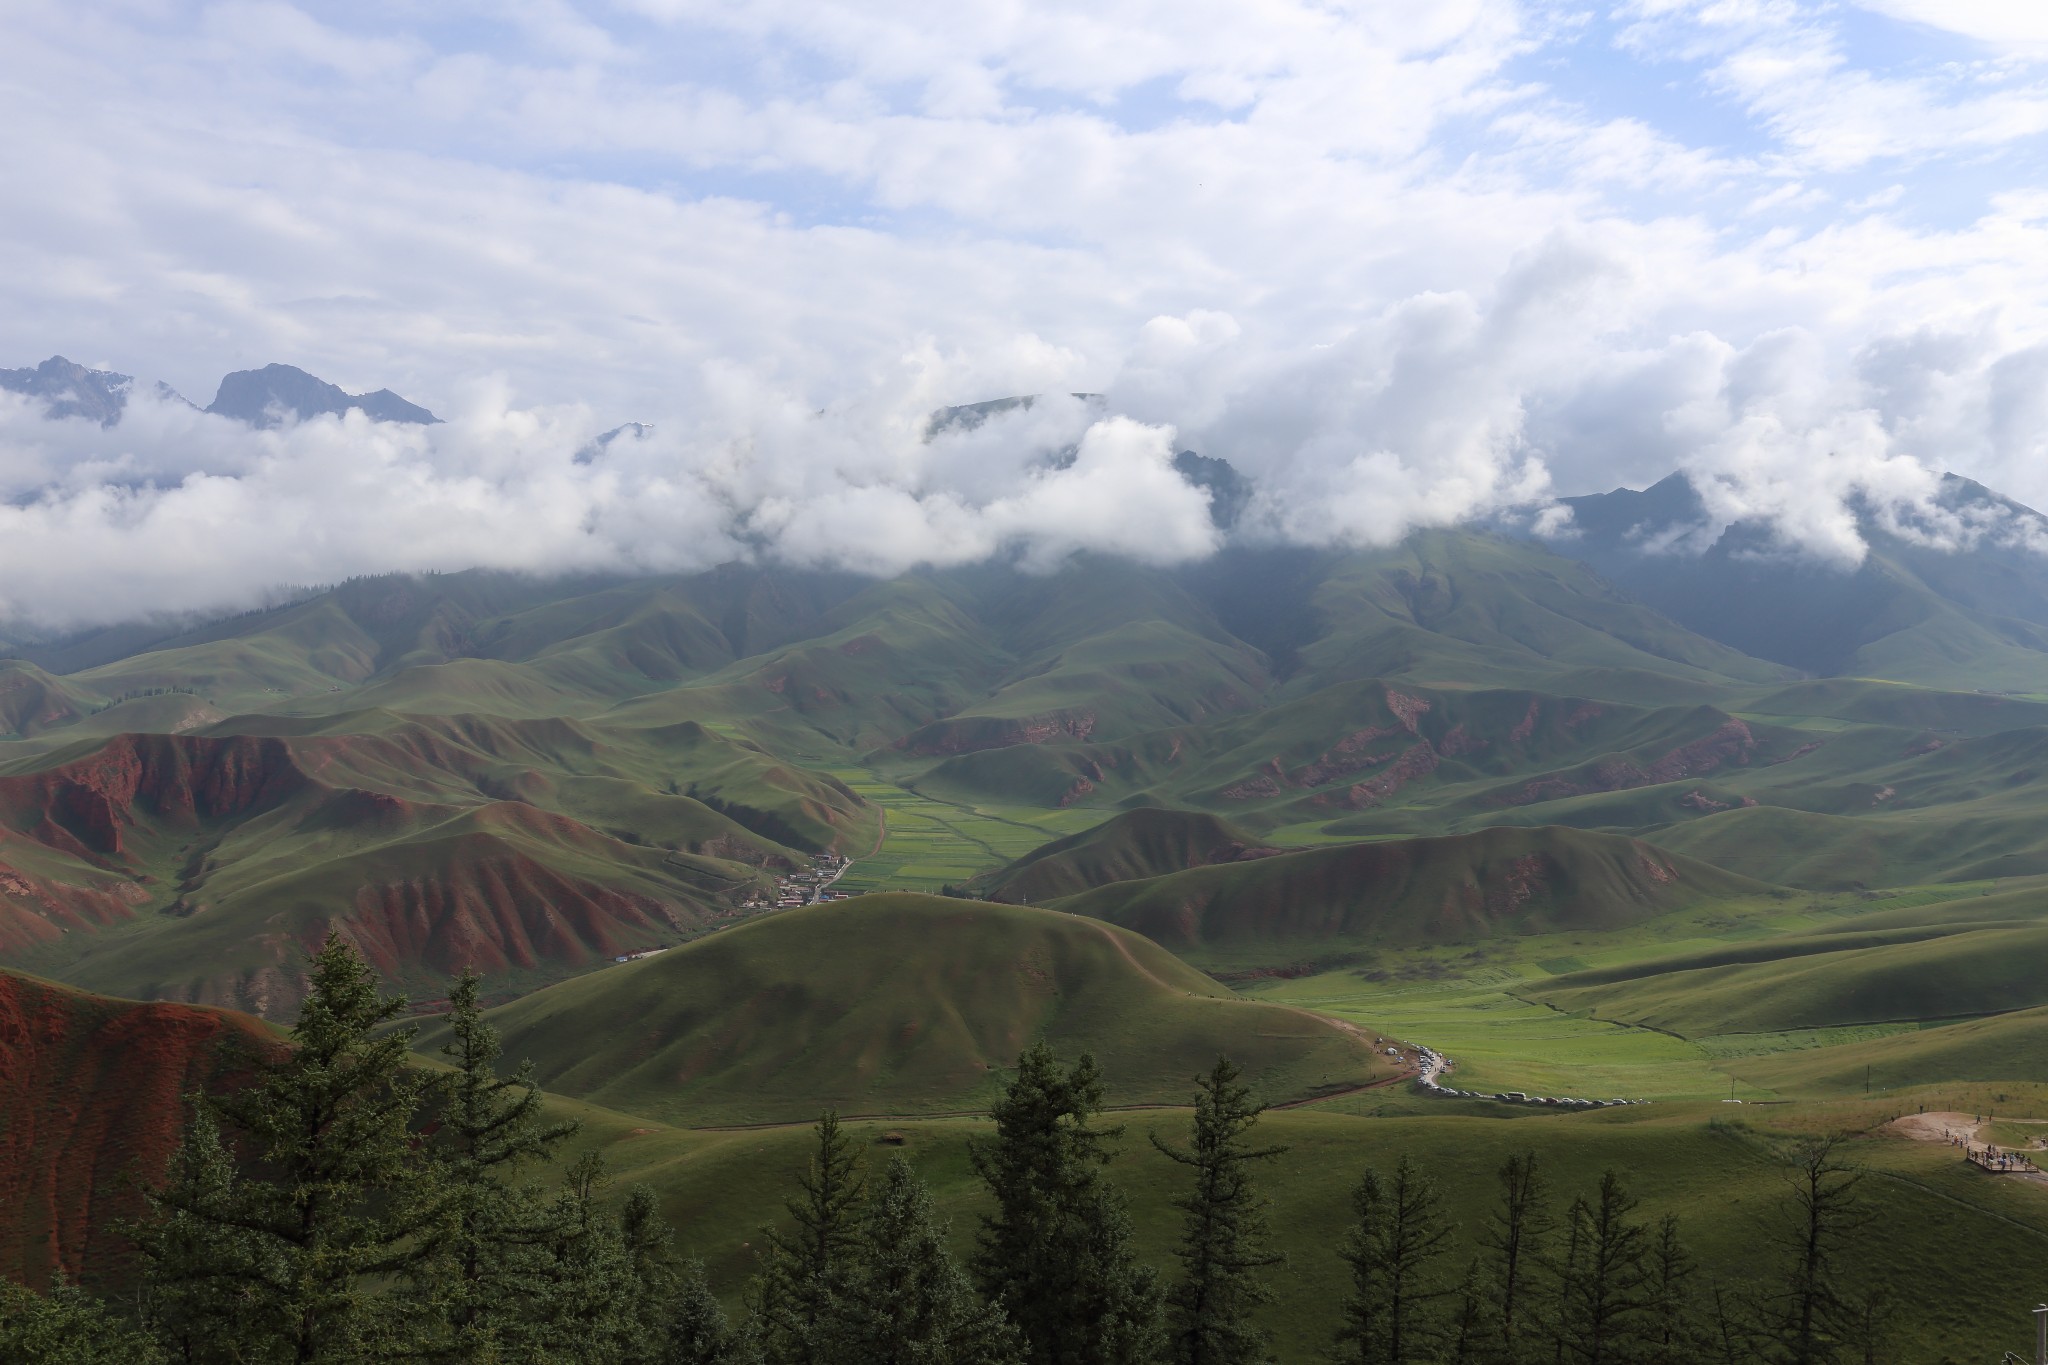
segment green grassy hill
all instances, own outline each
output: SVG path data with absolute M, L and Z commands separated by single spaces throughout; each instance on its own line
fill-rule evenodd
M 972 894 L 1007 903 L 1034 903 L 1071 895 L 1109 883 L 1157 876 L 1194 867 L 1258 857 L 1277 852 L 1212 814 L 1145 807 L 1122 813 L 1088 830 L 1053 841 L 995 871 L 974 879 L 965 888 Z
M 1554 827 L 1490 829 L 1467 835 L 1346 844 L 1113 884 L 1060 900 L 1059 908 L 1120 924 L 1206 964 L 1284 966 L 1400 946 L 1471 941 L 1569 928 L 1613 929 L 1708 901 L 1759 894 L 1767 888 L 1637 841 Z
M 1861 1042 L 1740 1059 L 1730 1067 L 1746 1081 L 1781 1093 L 1820 1096 L 1849 1096 L 1911 1087 L 1960 1088 L 1971 1082 L 2004 1083 L 2048 1076 L 2048 1008 L 2038 1007 L 1990 1017 L 1938 1024 Z M 1980 1096 L 1977 1105 L 1996 1105 L 1995 1096 Z M 1947 1106 L 1937 1093 L 1936 1104 Z
M 1366 1083 L 1386 1072 L 1368 1034 L 1303 1011 L 1242 1000 L 1155 945 L 1092 920 L 1045 910 L 921 896 L 883 894 L 774 914 L 646 959 L 561 983 L 490 1011 L 510 1059 L 530 1058 L 549 1090 L 677 1123 L 734 1123 L 801 1119 L 829 1106 L 850 1113 L 911 1113 L 979 1108 L 993 1097 L 1003 1071 L 1028 1044 L 1045 1039 L 1067 1053 L 1094 1051 L 1118 1104 L 1173 1099 L 1218 1053 L 1229 1053 L 1280 1099 Z

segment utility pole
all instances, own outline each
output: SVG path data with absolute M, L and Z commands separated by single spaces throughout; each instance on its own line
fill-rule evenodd
M 2037 1350 L 2036 1365 L 2048 1365 L 2048 1303 L 2044 1303 L 2033 1310 L 2037 1325 Z

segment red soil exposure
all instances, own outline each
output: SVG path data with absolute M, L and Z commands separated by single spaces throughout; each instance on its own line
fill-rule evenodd
M 447 865 L 428 876 L 360 888 L 347 920 L 337 926 L 378 970 L 393 979 L 423 973 L 444 977 L 470 966 L 485 974 L 552 964 L 582 964 L 651 945 L 697 917 L 680 906 L 565 876 L 487 835 L 465 836 Z
M 186 1092 L 228 1084 L 265 1050 L 281 1046 L 259 1023 L 245 1016 L 175 1004 L 129 1002 L 94 996 L 0 971 L 0 1210 L 0 1276 L 44 1287 L 59 1266 L 71 1278 L 98 1279 L 112 1271 L 125 1252 L 114 1225 L 143 1213 L 142 1187 L 161 1178 L 183 1127 Z
M 1420 716 L 1432 710 L 1432 705 L 1428 701 L 1401 693 L 1389 687 L 1384 695 L 1388 709 L 1395 714 L 1410 733 L 1416 732 Z
M 1369 747 L 1374 741 L 1403 733 L 1402 728 L 1389 726 L 1363 729 L 1347 735 L 1309 764 L 1283 774 L 1277 758 L 1269 764 L 1270 769 L 1290 785 L 1297 787 L 1313 787 L 1384 762 L 1393 756 L 1393 751 L 1372 752 Z
M 1096 791 L 1094 783 L 1085 778 L 1077 778 L 1075 782 L 1062 794 L 1057 803 L 1059 807 L 1066 808 Z
M 1511 744 L 1520 744 L 1533 734 L 1538 718 L 1540 706 L 1539 700 L 1532 698 L 1524 717 L 1510 732 L 1508 739 Z
M 1383 803 L 1411 781 L 1435 771 L 1439 762 L 1438 755 L 1426 740 L 1407 749 L 1387 771 L 1367 781 L 1350 787 L 1340 798 L 1327 795 L 1311 798 L 1318 804 L 1340 804 L 1347 809 L 1358 810 L 1368 809 Z
M 148 893 L 132 882 L 107 882 L 90 885 L 76 885 L 34 877 L 0 861 L 0 954 L 17 954 L 53 942 L 69 931 L 90 931 L 131 918 L 137 905 L 148 900 Z
M 0 819 L 48 846 L 105 865 L 123 854 L 123 832 L 149 821 L 180 826 L 269 808 L 308 783 L 282 739 L 250 737 L 215 738 L 130 734 L 114 737 L 91 756 L 42 772 L 0 779 Z
M 1224 800 L 1249 800 L 1267 798 L 1279 795 L 1281 790 L 1279 782 L 1271 776 L 1257 776 L 1231 785 L 1220 790 L 1218 794 Z
M 1516 806 L 1596 792 L 1616 791 L 1676 781 L 1712 772 L 1725 765 L 1747 766 L 1757 744 L 1746 723 L 1731 717 L 1708 735 L 1671 750 L 1645 767 L 1623 757 L 1606 758 L 1569 776 L 1557 775 L 1536 779 L 1515 790 L 1495 798 L 1501 805 Z

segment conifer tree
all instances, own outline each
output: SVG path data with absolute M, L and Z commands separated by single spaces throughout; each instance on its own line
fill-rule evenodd
M 1007 1365 L 1019 1359 L 1020 1342 L 999 1308 L 984 1301 L 946 1248 L 946 1228 L 936 1215 L 928 1188 L 900 1155 L 891 1159 L 861 1216 L 855 1259 L 833 1330 L 835 1360 L 843 1365 Z
M 1345 1321 L 1338 1333 L 1336 1359 L 1365 1365 L 1398 1365 L 1430 1359 L 1443 1333 L 1443 1301 L 1452 1293 L 1435 1267 L 1447 1252 L 1451 1233 L 1434 1182 L 1403 1154 L 1390 1181 L 1369 1169 L 1352 1195 L 1356 1220 L 1341 1251 L 1352 1272 L 1353 1287 L 1344 1307 Z
M 636 1336 L 634 1273 L 618 1219 L 608 1214 L 605 1205 L 610 1179 L 601 1156 L 588 1151 L 573 1164 L 548 1212 L 548 1267 L 541 1292 L 534 1299 L 534 1359 L 547 1360 L 566 1358 L 601 1365 L 622 1361 Z
M 659 1352 L 680 1283 L 672 1231 L 660 1213 L 653 1191 L 643 1185 L 632 1188 L 618 1218 L 619 1240 L 627 1273 L 624 1354 L 629 1361 L 653 1360 Z
M 1084 1055 L 1064 1073 L 1050 1048 L 1038 1043 L 1020 1056 L 1017 1073 L 991 1110 L 997 1134 L 970 1149 L 975 1168 L 994 1198 L 997 1210 L 984 1218 L 971 1268 L 984 1291 L 1018 1327 L 1028 1365 L 1116 1365 L 1151 1360 L 1157 1352 L 1159 1296 L 1155 1274 L 1134 1259 L 1129 1219 L 1121 1199 L 1103 1178 L 1102 1168 L 1113 1156 L 1108 1145 L 1122 1131 L 1088 1126 L 1103 1104 L 1103 1087 L 1092 1056 Z
M 741 1342 L 709 1286 L 702 1262 L 693 1258 L 682 1265 L 677 1273 L 675 1293 L 670 1303 L 661 1348 L 653 1358 L 657 1365 L 745 1365 L 746 1356 Z
M 253 1237 L 225 1221 L 232 1207 L 236 1172 L 211 1108 L 193 1095 L 191 1113 L 167 1173 L 165 1190 L 148 1196 L 155 1216 L 125 1230 L 135 1243 L 141 1262 L 140 1318 L 176 1365 L 203 1365 L 231 1358 L 225 1353 L 239 1332 L 242 1307 L 255 1274 Z
M 1647 1343 L 1641 1357 L 1645 1365 L 1679 1365 L 1696 1359 L 1702 1340 L 1694 1298 L 1695 1263 L 1680 1237 L 1678 1219 L 1669 1215 L 1659 1220 L 1648 1247 L 1645 1304 L 1646 1320 L 1643 1334 Z
M 863 1167 L 835 1113 L 827 1111 L 816 1124 L 817 1150 L 805 1174 L 799 1178 L 801 1196 L 786 1203 L 794 1230 L 769 1229 L 764 1268 L 754 1287 L 754 1334 L 769 1365 L 826 1365 L 830 1360 L 828 1337 L 836 1318 L 859 1239 L 858 1213 L 865 1187 Z
M 205 1101 L 224 1126 L 243 1142 L 256 1163 L 225 1188 L 205 1193 L 188 1184 L 172 1184 L 154 1202 L 167 1215 L 185 1215 L 193 1228 L 219 1230 L 217 1257 L 188 1262 L 177 1269 L 186 1284 L 212 1284 L 231 1308 L 218 1349 L 230 1357 L 308 1365 L 388 1359 L 421 1347 L 419 1315 L 404 1313 L 387 1286 L 418 1263 L 443 1209 L 410 1132 L 425 1082 L 405 1064 L 414 1029 L 373 1033 L 403 1010 L 403 999 L 380 997 L 370 968 L 340 936 L 331 933 L 311 964 L 309 992 L 292 1032 L 293 1050 L 263 1066 L 247 1089 Z
M 1790 1153 L 1788 1216 L 1775 1238 L 1785 1257 L 1786 1269 L 1781 1289 L 1764 1305 L 1765 1333 L 1771 1343 L 1770 1360 L 1788 1365 L 1830 1365 L 1841 1357 L 1840 1330 L 1847 1303 L 1839 1277 L 1838 1255 L 1844 1243 L 1869 1217 L 1860 1193 L 1861 1172 L 1844 1159 L 1840 1134 L 1802 1138 Z
M 480 977 L 466 971 L 453 983 L 447 1020 L 452 1037 L 441 1049 L 453 1069 L 438 1081 L 439 1123 L 431 1150 L 448 1202 L 433 1256 L 421 1265 L 415 1278 L 447 1327 L 448 1340 L 437 1354 L 457 1362 L 504 1354 L 532 1335 L 531 1313 L 548 1274 L 546 1209 L 533 1190 L 512 1183 L 523 1164 L 546 1160 L 575 1129 L 575 1123 L 548 1124 L 540 1116 L 541 1094 L 527 1064 L 507 1079 L 495 1072 L 501 1048 L 496 1030 L 482 1018 L 479 1002 Z
M 1487 1315 L 1493 1320 L 1495 1339 L 1481 1357 L 1518 1365 L 1535 1359 L 1538 1349 L 1533 1315 L 1535 1276 L 1554 1228 L 1554 1218 L 1547 1204 L 1548 1188 L 1534 1152 L 1511 1156 L 1496 1172 L 1501 1197 L 1478 1236 L 1485 1253 L 1484 1268 L 1488 1283 Z
M 1469 1263 L 1453 1299 L 1453 1309 L 1445 1335 L 1446 1349 L 1444 1359 L 1464 1365 L 1493 1359 L 1498 1351 L 1498 1318 L 1487 1296 L 1488 1283 L 1478 1260 Z
M 1283 1146 L 1253 1148 L 1244 1139 L 1262 1112 L 1229 1060 L 1220 1056 L 1209 1074 L 1198 1079 L 1190 1146 L 1185 1151 L 1152 1137 L 1153 1145 L 1171 1160 L 1194 1171 L 1194 1189 L 1173 1201 L 1186 1215 L 1178 1254 L 1183 1274 L 1166 1295 L 1167 1359 L 1177 1365 L 1245 1365 L 1270 1358 L 1270 1334 L 1253 1323 L 1254 1311 L 1273 1297 L 1256 1272 L 1285 1259 L 1267 1248 L 1264 1203 L 1251 1183 L 1249 1163 L 1273 1158 L 1288 1150 Z
M 103 1303 L 60 1279 L 46 1295 L 0 1278 L 0 1361 L 13 1365 L 162 1365 L 168 1359 L 155 1341 L 115 1315 Z
M 1647 1234 L 1643 1226 L 1630 1218 L 1636 1205 L 1612 1170 L 1604 1173 L 1594 1199 L 1577 1198 L 1568 1213 L 1570 1257 L 1561 1280 L 1554 1336 L 1560 1359 L 1575 1365 L 1612 1365 L 1629 1360 L 1644 1341 L 1645 1310 L 1648 1305 Z

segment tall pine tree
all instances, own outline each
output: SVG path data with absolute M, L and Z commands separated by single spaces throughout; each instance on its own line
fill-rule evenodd
M 900 1155 L 891 1159 L 860 1218 L 858 1243 L 836 1316 L 833 1359 L 841 1365 L 1009 1365 L 1019 1359 L 1020 1342 L 999 1308 L 984 1301 L 946 1248 L 946 1228 L 936 1215 L 929 1190 Z
M 1631 1218 L 1636 1205 L 1612 1170 L 1604 1173 L 1594 1199 L 1577 1198 L 1567 1214 L 1569 1257 L 1560 1270 L 1553 1340 L 1560 1360 L 1576 1365 L 1614 1365 L 1633 1360 L 1646 1339 L 1646 1311 L 1650 1304 L 1649 1245 L 1645 1227 Z
M 1849 1302 L 1840 1277 L 1839 1257 L 1845 1243 L 1869 1218 L 1860 1190 L 1861 1172 L 1844 1158 L 1840 1134 L 1802 1138 L 1790 1151 L 1786 1216 L 1773 1236 L 1786 1262 L 1782 1284 L 1763 1306 L 1764 1335 L 1771 1345 L 1766 1359 L 1784 1365 L 1831 1365 L 1842 1357 L 1842 1330 Z
M 1338 1334 L 1336 1360 L 1364 1365 L 1399 1365 L 1431 1359 L 1444 1333 L 1444 1301 L 1452 1292 L 1437 1267 L 1448 1251 L 1451 1232 L 1434 1182 L 1403 1155 L 1390 1180 L 1369 1169 L 1352 1195 L 1356 1221 L 1341 1250 L 1352 1274 L 1352 1291 L 1344 1305 L 1345 1321 Z
M 252 1086 L 204 1102 L 256 1160 L 225 1188 L 174 1182 L 155 1197 L 160 1216 L 187 1218 L 189 1229 L 218 1232 L 211 1254 L 201 1238 L 176 1274 L 185 1285 L 210 1285 L 222 1304 L 223 1338 L 212 1346 L 230 1358 L 327 1365 L 386 1359 L 416 1352 L 422 1346 L 419 1316 L 405 1311 L 390 1286 L 421 1259 L 444 1208 L 410 1130 L 426 1083 L 405 1064 L 414 1029 L 375 1032 L 403 1009 L 403 999 L 380 997 L 369 966 L 340 936 L 331 934 L 310 965 L 309 991 L 291 1035 L 295 1046 L 284 1058 L 262 1065 Z
M 785 1206 L 795 1226 L 791 1231 L 769 1230 L 765 1265 L 754 1286 L 753 1334 L 768 1365 L 827 1365 L 832 1360 L 830 1336 L 835 1325 L 858 1243 L 858 1215 L 865 1188 L 863 1167 L 835 1113 L 827 1111 L 816 1125 L 817 1151 L 800 1182 L 800 1196 Z
M 619 1218 L 609 1211 L 610 1176 L 600 1155 L 587 1151 L 570 1167 L 547 1214 L 547 1267 L 532 1309 L 533 1337 L 514 1358 L 548 1361 L 566 1359 L 598 1365 L 624 1361 L 638 1336 L 637 1297 L 633 1261 L 627 1249 Z
M 1252 1184 L 1249 1164 L 1281 1155 L 1285 1146 L 1251 1147 L 1244 1139 L 1262 1112 L 1229 1059 L 1220 1056 L 1209 1074 L 1198 1078 L 1190 1145 L 1185 1150 L 1152 1138 L 1153 1145 L 1164 1155 L 1193 1172 L 1194 1188 L 1173 1201 L 1185 1214 L 1180 1246 L 1181 1276 L 1166 1295 L 1167 1359 L 1175 1365 L 1245 1365 L 1270 1359 L 1270 1334 L 1254 1324 L 1255 1310 L 1273 1299 L 1257 1272 L 1284 1259 L 1267 1248 L 1264 1203 Z
M 1508 1365 L 1527 1365 L 1538 1357 L 1540 1346 L 1533 1322 L 1537 1275 L 1555 1222 L 1548 1204 L 1548 1187 L 1534 1152 L 1512 1156 L 1498 1169 L 1499 1200 L 1478 1236 L 1485 1255 L 1481 1266 L 1488 1282 L 1489 1300 L 1486 1306 L 1494 1331 L 1478 1359 L 1498 1360 Z
M 435 1354 L 452 1361 L 471 1361 L 506 1355 L 534 1335 L 533 1310 L 548 1275 L 546 1209 L 534 1192 L 513 1183 L 522 1165 L 546 1160 L 575 1129 L 575 1123 L 546 1123 L 540 1115 L 541 1094 L 527 1065 L 508 1079 L 497 1074 L 499 1035 L 480 1015 L 478 975 L 467 971 L 452 984 L 448 1020 L 451 1037 L 441 1049 L 452 1069 L 436 1083 L 439 1123 L 430 1149 L 448 1201 L 432 1257 L 422 1264 L 415 1277 L 434 1314 L 446 1324 L 447 1337 Z
M 1153 1359 L 1157 1349 L 1159 1296 L 1155 1274 L 1134 1259 L 1128 1213 L 1101 1171 L 1112 1156 L 1109 1144 L 1122 1130 L 1093 1128 L 1088 1122 L 1103 1106 L 1103 1086 L 1092 1057 L 1085 1055 L 1063 1072 L 1050 1048 L 1038 1043 L 1020 1056 L 1016 1075 L 991 1110 L 997 1129 L 992 1142 L 974 1144 L 971 1156 L 997 1207 L 984 1217 L 972 1268 L 985 1293 L 1000 1305 L 1022 1335 L 1028 1365 L 1124 1365 Z
M 242 1229 L 228 1224 L 237 1174 L 212 1110 L 194 1095 L 192 1112 L 168 1171 L 165 1189 L 150 1196 L 155 1216 L 127 1230 L 137 1247 L 142 1269 L 140 1317 L 170 1359 L 180 1365 L 207 1365 L 232 1358 L 228 1353 L 239 1334 L 244 1303 L 253 1296 L 255 1239 Z

